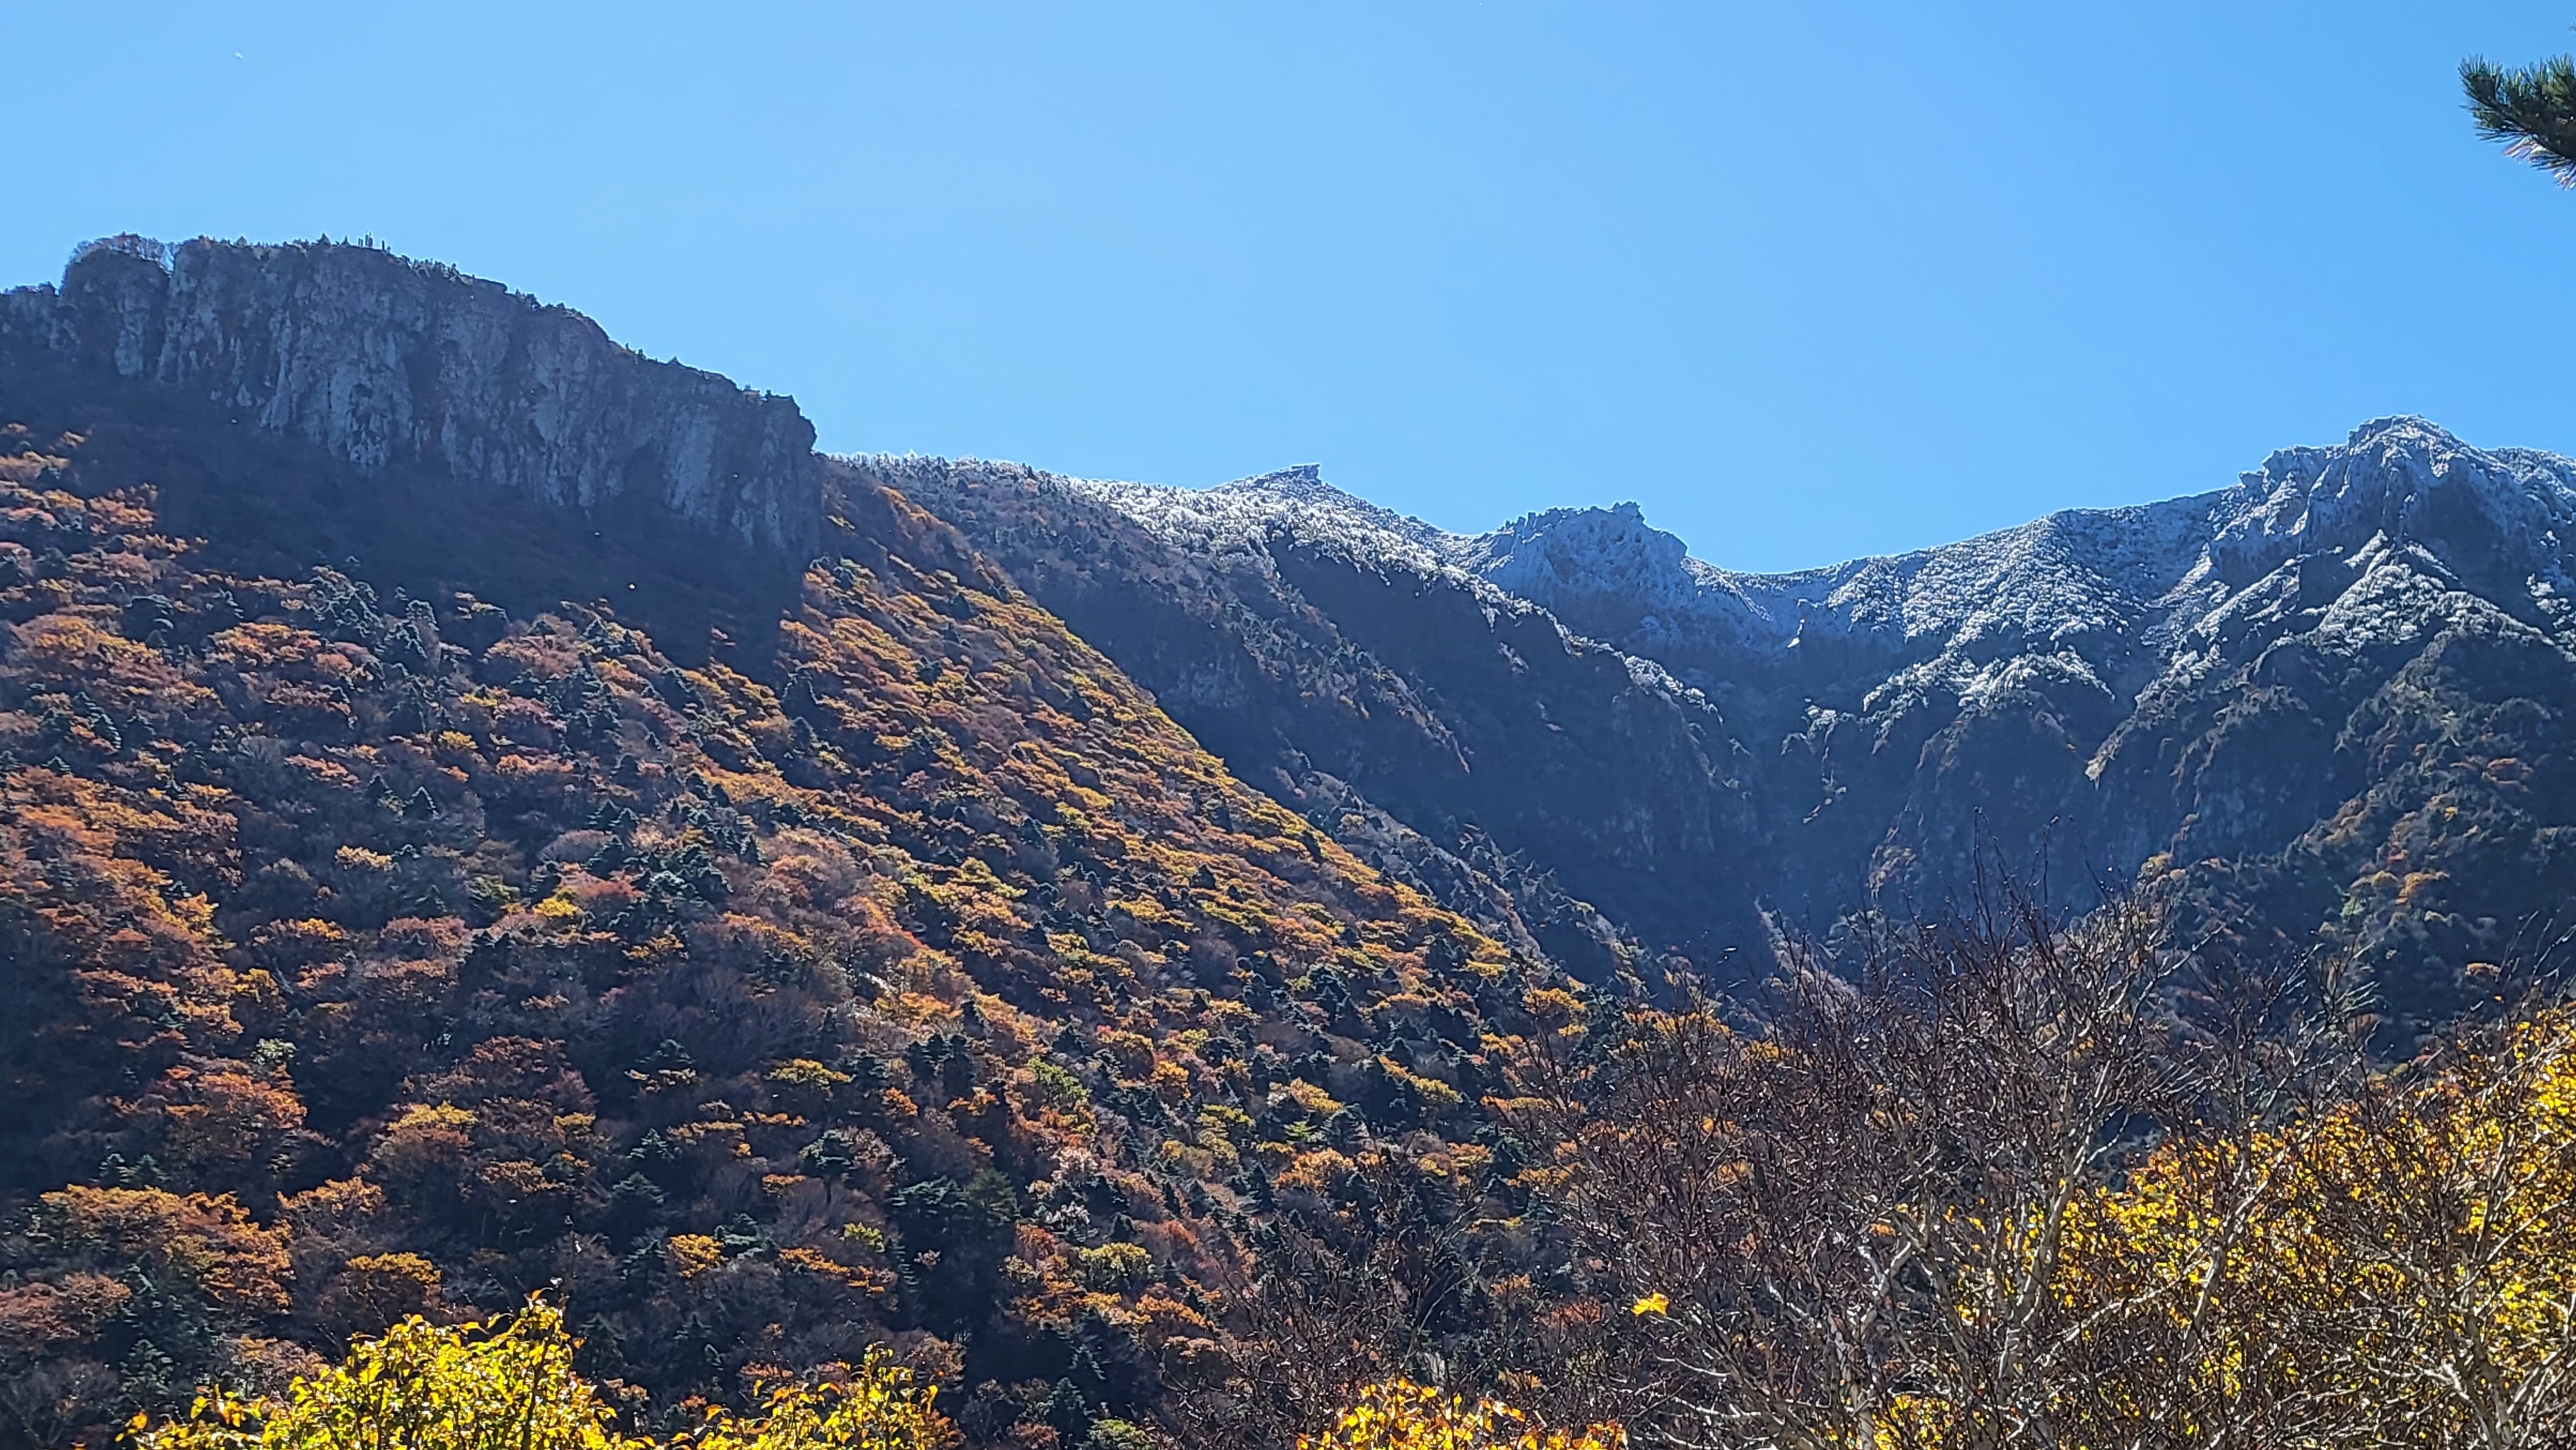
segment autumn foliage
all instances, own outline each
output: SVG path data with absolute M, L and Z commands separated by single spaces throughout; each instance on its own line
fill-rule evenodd
M 1328 1428 L 1298 1440 L 1298 1450 L 1625 1450 L 1626 1436 L 1615 1426 L 1591 1426 L 1578 1431 L 1538 1428 L 1524 1412 L 1494 1400 L 1471 1400 L 1433 1387 L 1399 1379 L 1366 1385 Z
M 918 508 L 875 489 L 837 500 L 830 544 L 767 620 L 672 652 L 603 604 L 564 603 L 535 575 L 512 610 L 433 580 L 378 587 L 345 561 L 286 570 L 241 538 L 181 539 L 163 525 L 149 450 L 15 428 L 0 445 L 0 1093 L 0 1443 L 52 1446 L 190 1403 L 200 1385 L 271 1395 L 401 1322 L 489 1319 L 550 1288 L 579 1333 L 581 1370 L 638 1427 L 665 1431 L 768 1383 L 891 1345 L 949 1393 L 962 1432 L 980 1443 L 1069 1448 L 1239 1382 L 1245 1306 L 1283 1222 L 1347 1245 L 1385 1221 L 1466 1235 L 1477 1261 L 1536 1262 L 1537 1245 L 1502 1231 L 1527 1195 L 1491 1110 L 1511 1044 L 1553 1011 L 1563 980 L 1359 864 L 1309 823 L 1235 780 L 1105 662 Z M 589 546 L 569 531 L 513 556 L 543 565 Z
M 216 1390 L 201 1396 L 184 1417 L 163 1424 L 139 1414 L 127 1433 L 137 1450 L 615 1450 L 945 1450 L 954 1431 L 934 1407 L 937 1390 L 875 1353 L 858 1367 L 834 1366 L 805 1378 L 763 1388 L 749 1412 L 713 1408 L 701 1424 L 661 1441 L 621 1434 L 611 1406 L 571 1367 L 576 1347 L 557 1308 L 541 1300 L 491 1324 L 435 1325 L 414 1316 L 357 1345 L 345 1362 L 295 1382 L 283 1396 L 243 1399 Z
M 1909 933 L 1851 977 L 1799 974 L 1762 1030 L 1745 1031 L 1708 1012 L 1633 1014 L 1614 1042 L 1557 1043 L 1534 1075 L 1552 1088 L 1518 1109 L 1560 1141 L 1551 1196 L 1582 1229 L 1598 1292 L 1633 1302 L 1613 1323 L 1630 1427 L 1702 1443 L 1816 1446 L 2548 1446 L 2576 1424 L 2576 1019 L 2544 1000 L 2397 1066 L 2360 1052 L 2353 1000 L 2322 984 L 2212 970 L 2166 936 L 2154 911 L 2130 900 L 2064 928 L 2032 909 Z

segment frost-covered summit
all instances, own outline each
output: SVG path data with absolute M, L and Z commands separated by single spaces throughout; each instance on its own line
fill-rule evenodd
M 1203 489 L 1110 481 L 1066 479 L 1063 485 L 1080 495 L 1108 504 L 1171 542 L 1209 549 L 1278 537 L 1340 543 L 1368 557 L 1421 564 L 1433 561 L 1459 539 L 1430 525 L 1362 500 L 1323 481 L 1320 466 L 1309 463 Z
M 1168 538 L 1205 547 L 1259 537 L 1336 545 L 1358 556 L 1461 570 L 1622 646 L 1655 656 L 1698 640 L 1783 649 L 1824 636 L 1873 640 L 1897 651 L 1932 640 L 1966 645 L 2001 634 L 2052 639 L 2141 631 L 2179 615 L 2214 608 L 2292 560 L 2333 553 L 2364 569 L 2397 565 L 2498 587 L 2508 613 L 2564 629 L 2575 616 L 2569 542 L 2576 541 L 2576 462 L 2527 449 L 2477 450 L 2423 419 L 2400 417 L 2368 422 L 2337 447 L 2282 449 L 2228 488 L 2143 506 L 2065 512 L 1947 546 L 1788 573 L 1733 572 L 1689 556 L 1681 540 L 1648 524 L 1636 503 L 1535 512 L 1482 535 L 1457 535 L 1368 503 L 1327 485 L 1312 464 L 1202 490 L 1120 483 L 1072 484 Z

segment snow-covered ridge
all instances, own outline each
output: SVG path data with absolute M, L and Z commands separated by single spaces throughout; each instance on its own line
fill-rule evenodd
M 1690 640 L 1776 650 L 1823 637 L 1871 639 L 1899 651 L 2012 636 L 2024 642 L 2170 631 L 2175 615 L 2199 616 L 2294 559 L 2328 553 L 2349 557 L 2376 538 L 2414 546 L 2424 568 L 2485 576 L 2488 587 L 2518 586 L 2528 607 L 2507 610 L 2566 622 L 2576 594 L 2569 543 L 2576 538 L 2576 462 L 2527 449 L 2478 450 L 2420 418 L 2370 421 L 2336 447 L 2282 449 L 2228 488 L 2143 506 L 2065 512 L 1947 546 L 1786 574 L 1732 572 L 1690 557 L 1678 538 L 1649 526 L 1635 503 L 1536 512 L 1483 535 L 1452 534 L 1332 489 L 1311 465 L 1201 490 L 1087 481 L 1070 484 L 1176 543 L 1205 549 L 1282 540 L 1335 546 L 1359 558 L 1465 574 L 1578 621 L 1616 620 L 1622 646 L 1650 654 Z
M 1324 482 L 1318 465 L 1301 465 L 1204 489 L 1069 477 L 1006 463 L 877 455 L 846 459 L 937 510 L 988 489 L 1067 498 L 1132 521 L 1184 558 L 1276 575 L 1275 549 L 1304 547 L 1327 552 L 1371 570 L 1437 577 L 1462 589 L 1481 604 L 1489 620 L 1501 614 L 1542 617 L 1572 645 L 1596 649 L 1602 642 L 1581 639 L 1542 604 L 1489 577 L 1476 565 L 1480 537 L 1453 534 L 1355 497 Z M 1631 681 L 1642 688 L 1697 701 L 1701 694 L 1654 659 L 1618 648 Z M 977 527 L 992 537 L 1008 529 L 986 510 L 976 509 Z
M 1213 551 L 1231 545 L 1287 539 L 1341 543 L 1360 558 L 1436 568 L 1450 551 L 1472 541 L 1362 500 L 1322 481 L 1320 465 L 1307 464 L 1203 489 L 1082 479 L 1062 480 L 1072 492 L 1110 505 L 1169 540 Z

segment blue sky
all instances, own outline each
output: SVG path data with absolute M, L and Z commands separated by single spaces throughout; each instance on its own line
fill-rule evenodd
M 2418 411 L 2477 442 L 2576 449 L 2567 337 L 2576 336 L 2576 198 L 2473 139 L 2453 73 L 2467 52 L 2522 61 L 2576 45 L 2566 3 L 1995 3 L 1078 5 L 283 5 L 41 2 L 13 9 L 7 139 L 15 194 L 0 239 L 0 282 L 50 281 L 75 242 L 115 231 L 271 239 L 364 233 L 587 311 L 624 342 L 798 397 L 829 447 L 1009 457 L 1068 472 L 1198 485 L 1310 460 L 1351 491 L 1461 530 L 1548 505 L 1632 499 L 1715 563 L 1775 569 L 1937 543 L 2062 507 L 2141 501 L 2223 485 L 2278 445 L 2332 441 L 2369 416 Z

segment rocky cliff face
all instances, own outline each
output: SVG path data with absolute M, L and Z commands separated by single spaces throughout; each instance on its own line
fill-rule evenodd
M 368 474 L 423 467 L 464 483 L 586 512 L 640 504 L 732 540 L 804 558 L 819 537 L 821 504 L 812 428 L 789 398 L 751 392 L 717 375 L 648 359 L 613 343 L 590 319 L 441 266 L 414 264 L 373 248 L 324 244 L 256 246 L 194 241 L 174 248 L 125 239 L 85 249 L 57 286 L 20 289 L 0 298 L 0 375 L 17 391 L 89 386 L 108 378 L 153 389 L 241 426 L 310 443 Z

